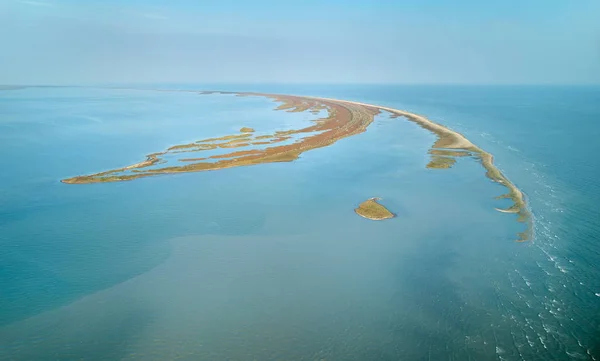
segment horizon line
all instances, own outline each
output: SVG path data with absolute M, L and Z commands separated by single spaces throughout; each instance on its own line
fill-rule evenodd
M 226 81 L 224 82 L 126 82 L 104 83 L 73 83 L 69 84 L 51 83 L 22 83 L 0 84 L 0 88 L 9 87 L 103 87 L 126 86 L 149 85 L 245 85 L 332 85 L 334 86 L 341 85 L 378 86 L 574 86 L 588 87 L 600 86 L 600 83 L 463 83 L 445 82 L 435 83 L 431 82 L 415 83 L 389 82 L 232 82 Z

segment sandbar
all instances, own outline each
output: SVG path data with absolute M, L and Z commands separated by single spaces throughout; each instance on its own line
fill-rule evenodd
M 374 120 L 375 115 L 386 112 L 395 118 L 402 118 L 415 123 L 436 135 L 436 140 L 429 151 L 432 159 L 426 167 L 434 170 L 451 168 L 458 157 L 469 156 L 477 158 L 484 169 L 487 178 L 507 188 L 507 193 L 497 198 L 509 199 L 514 203 L 505 209 L 496 208 L 499 212 L 518 214 L 517 221 L 527 223 L 527 230 L 518 235 L 518 241 L 530 240 L 532 233 L 532 217 L 527 205 L 523 192 L 502 173 L 494 164 L 492 155 L 474 144 L 461 134 L 418 114 L 383 106 L 351 101 L 318 97 L 246 92 L 192 91 L 188 90 L 168 90 L 176 92 L 194 92 L 198 94 L 212 94 L 266 97 L 279 104 L 274 110 L 290 112 L 301 112 L 308 111 L 316 115 L 326 110 L 327 116 L 312 120 L 313 124 L 301 129 L 282 131 L 256 136 L 246 127 L 240 129 L 241 133 L 201 140 L 188 144 L 174 145 L 161 152 L 153 153 L 147 156 L 145 160 L 135 164 L 93 174 L 63 179 L 62 183 L 79 184 L 126 181 L 163 174 L 206 171 L 276 162 L 288 162 L 296 160 L 302 153 L 314 149 L 331 145 L 341 139 L 364 132 Z M 200 153 L 207 150 L 233 148 L 244 148 L 253 145 L 265 145 L 264 149 L 235 150 L 230 153 L 201 157 L 186 157 L 184 163 L 170 166 L 148 168 L 167 162 L 162 156 L 174 153 Z M 277 145 L 295 135 L 300 138 L 291 144 Z M 373 199 L 366 202 L 378 203 Z M 151 90 L 166 91 L 160 89 Z

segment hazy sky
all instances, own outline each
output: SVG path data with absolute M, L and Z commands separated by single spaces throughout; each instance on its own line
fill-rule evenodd
M 0 0 L 0 84 L 60 84 L 126 82 L 303 82 L 396 83 L 600 83 L 600 0 L 378 0 L 366 1 L 344 0 L 317 1 L 233 0 Z

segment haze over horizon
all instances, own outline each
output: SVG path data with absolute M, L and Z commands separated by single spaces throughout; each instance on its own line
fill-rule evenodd
M 55 84 L 189 82 L 392 83 L 531 84 L 600 84 L 600 23 L 596 20 L 600 10 L 600 2 L 592 0 L 571 1 L 557 0 L 521 2 L 513 0 L 484 2 L 463 0 L 449 4 L 441 0 L 375 1 L 368 2 L 332 0 L 324 2 L 313 0 L 289 4 L 272 0 L 252 1 L 148 1 L 0 0 L 0 84 Z

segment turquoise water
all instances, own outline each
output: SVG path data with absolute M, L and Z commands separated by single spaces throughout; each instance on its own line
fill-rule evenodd
M 600 182 L 600 168 L 594 156 L 600 151 L 600 89 L 591 87 L 538 87 L 352 86 L 160 85 L 164 88 L 214 89 L 312 95 L 361 101 L 414 111 L 457 130 L 495 156 L 498 167 L 526 193 L 535 219 L 535 239 L 528 243 L 514 243 L 516 233 L 524 230 L 514 216 L 493 211 L 504 202 L 493 199 L 505 190 L 487 179 L 476 159 L 463 158 L 450 170 L 425 169 L 434 136 L 412 123 L 382 116 L 364 133 L 306 153 L 293 163 L 269 164 L 198 173 L 159 176 L 123 183 L 66 185 L 59 179 L 133 164 L 172 145 L 231 134 L 246 125 L 262 132 L 302 127 L 315 117 L 309 113 L 273 112 L 274 104 L 266 99 L 173 92 L 72 88 L 30 88 L 0 92 L 0 307 L 0 359 L 31 360 L 215 360 L 280 359 L 303 360 L 441 360 L 527 360 L 600 359 L 600 279 L 595 268 L 600 260 Z M 359 203 L 375 195 L 399 217 L 381 223 L 362 219 L 352 212 Z

